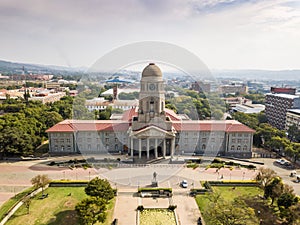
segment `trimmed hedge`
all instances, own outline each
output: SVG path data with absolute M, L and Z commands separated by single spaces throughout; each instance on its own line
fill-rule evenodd
M 212 186 L 259 186 L 259 183 L 255 181 L 251 181 L 247 180 L 248 181 L 240 180 L 236 180 L 232 181 L 228 180 L 225 180 L 221 181 L 202 181 L 201 184 L 204 188 L 202 189 L 191 189 L 190 191 L 190 195 L 194 196 L 198 194 L 204 194 L 208 192 L 212 192 Z
M 172 188 L 138 188 L 138 193 L 145 191 L 146 192 L 153 192 L 160 191 L 164 191 L 172 193 Z
M 88 183 L 88 181 L 81 180 L 77 181 L 63 180 L 59 180 L 61 181 L 52 181 L 49 183 L 49 187 L 85 187 Z
M 224 180 L 222 181 L 212 181 L 206 182 L 211 186 L 233 186 L 231 185 L 238 186 L 258 186 L 259 184 L 258 182 L 254 181 L 234 180 L 236 181 Z

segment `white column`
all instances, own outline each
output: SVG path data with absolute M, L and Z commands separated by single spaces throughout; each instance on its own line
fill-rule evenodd
M 149 138 L 147 138 L 147 150 L 146 148 L 147 154 L 147 159 L 149 159 Z
M 131 157 L 133 157 L 133 153 L 134 149 L 133 144 L 133 137 L 131 137 L 130 140 L 130 145 Z
M 139 139 L 139 158 L 141 158 L 142 149 L 142 145 L 141 147 L 142 144 L 141 141 L 143 140 Z
M 171 141 L 171 157 L 175 156 L 174 155 L 175 149 L 175 137 L 173 137 Z
M 159 157 L 158 156 L 158 142 L 156 137 L 155 139 L 155 148 L 154 150 L 155 158 Z
M 163 142 L 163 156 L 165 159 L 166 155 L 166 139 L 164 139 Z

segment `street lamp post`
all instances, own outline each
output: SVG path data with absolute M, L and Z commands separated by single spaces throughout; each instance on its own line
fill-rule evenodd
M 89 170 L 89 182 L 90 180 L 90 176 L 91 172 Z
M 243 172 L 243 179 L 244 181 L 245 173 L 245 172 Z

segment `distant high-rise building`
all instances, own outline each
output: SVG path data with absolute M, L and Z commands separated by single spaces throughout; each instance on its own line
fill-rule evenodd
M 246 94 L 248 93 L 248 89 L 247 85 L 243 84 L 238 84 L 232 83 L 234 84 L 222 85 L 220 86 L 219 89 L 221 93 L 226 94 L 238 93 L 241 94 Z
M 296 93 L 290 88 L 271 88 L 271 93 L 266 94 L 266 108 L 265 110 L 267 119 L 269 124 L 283 131 L 286 127 L 286 115 L 288 110 L 291 109 L 295 109 L 300 108 L 300 97 L 296 95 L 289 94 L 285 94 L 288 93 Z M 282 92 L 286 92 L 286 93 L 282 93 Z
M 206 83 L 199 81 L 194 81 L 196 82 L 192 83 L 191 89 L 201 93 L 204 92 L 210 92 L 211 88 L 211 84 L 210 83 Z

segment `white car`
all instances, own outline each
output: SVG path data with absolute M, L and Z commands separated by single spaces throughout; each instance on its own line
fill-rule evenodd
M 181 187 L 186 188 L 188 187 L 188 182 L 185 180 L 184 179 L 181 183 Z
M 283 165 L 283 164 L 287 161 L 283 159 L 279 159 L 275 161 L 277 162 L 276 163 Z

